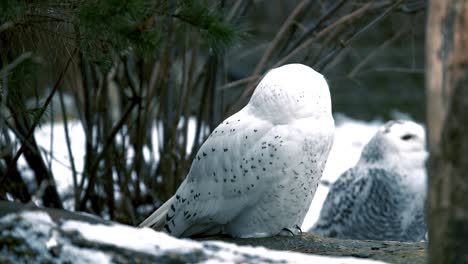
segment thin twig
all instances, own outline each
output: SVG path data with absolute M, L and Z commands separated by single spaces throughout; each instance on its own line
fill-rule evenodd
M 42 14 L 34 13 L 36 14 L 31 13 L 27 13 L 26 16 L 33 17 L 43 18 L 50 21 L 47 22 L 53 21 L 57 22 L 61 22 L 68 23 L 72 24 L 73 22 L 71 20 L 69 21 L 62 18 L 57 17 L 46 14 Z
M 14 60 L 10 63 L 2 68 L 0 71 L 0 77 L 5 76 L 11 71 L 15 68 L 20 64 L 26 60 L 31 58 L 33 54 L 32 52 L 25 52 L 19 56 Z
M 345 47 L 346 47 L 355 39 L 360 35 L 365 32 L 376 24 L 383 19 L 389 15 L 392 10 L 393 10 L 405 0 L 399 0 L 389 7 L 380 15 L 376 18 L 371 21 L 354 34 L 348 39 L 346 41 L 342 41 L 342 45 L 338 48 L 331 52 L 327 57 L 335 56 L 336 60 L 338 57 L 337 53 L 343 51 Z M 320 65 L 320 66 L 325 63 L 328 58 L 324 58 L 318 65 Z M 326 72 L 326 67 L 322 70 Z
M 404 29 L 393 35 L 390 39 L 387 40 L 378 47 L 377 48 L 373 50 L 362 60 L 361 60 L 359 64 L 354 67 L 353 67 L 352 71 L 348 74 L 349 77 L 353 77 L 370 61 L 382 51 L 395 41 L 400 38 L 403 34 L 407 32 L 407 31 L 408 30 Z
M 242 5 L 244 1 L 242 0 L 239 0 L 235 1 L 235 2 L 233 6 L 229 12 L 229 14 L 228 14 L 226 19 L 227 21 L 231 21 L 232 19 L 235 15 Z
M 65 137 L 69 159 L 71 167 L 74 191 L 75 203 L 75 211 L 77 208 L 77 202 L 79 198 L 79 192 L 77 188 L 78 184 L 77 175 L 74 159 L 73 153 L 71 148 L 70 133 L 69 135 L 68 124 L 68 119 L 66 110 L 62 91 L 59 91 L 59 98 L 61 107 L 63 124 L 64 124 L 64 129 Z
M 374 69 L 373 68 L 373 71 L 378 72 L 388 72 L 403 73 L 420 74 L 424 74 L 425 72 L 424 68 L 419 68 L 421 69 L 416 68 L 412 68 L 396 67 L 379 67 Z M 372 72 L 372 70 L 370 71 L 367 72 Z
M 258 63 L 252 75 L 256 76 L 260 74 L 264 67 L 266 63 L 272 55 L 277 48 L 280 43 L 284 38 L 284 37 L 288 32 L 290 28 L 295 22 L 297 17 L 303 13 L 303 12 L 310 3 L 310 0 L 303 0 L 292 12 L 282 26 L 272 41 L 269 47 L 264 54 Z M 253 88 L 247 88 L 241 97 L 245 97 L 245 95 L 250 93 Z M 252 87 L 252 84 L 248 85 Z
M 251 76 L 228 83 L 218 88 L 219 90 L 223 90 L 232 88 L 249 82 L 257 80 L 260 76 L 258 75 L 251 75 Z
M 85 194 L 83 198 L 80 202 L 79 209 L 83 209 L 91 193 L 90 193 L 94 183 L 95 173 L 98 167 L 100 162 L 106 154 L 109 148 L 112 144 L 113 140 L 118 132 L 122 127 L 130 114 L 136 105 L 138 104 L 139 100 L 133 99 L 131 104 L 127 108 L 122 117 L 118 122 L 113 128 L 112 131 L 106 141 L 106 143 L 101 151 L 95 159 L 90 169 L 87 173 L 89 173 L 88 185 L 86 189 Z
M 285 47 L 281 53 L 280 51 L 280 57 L 282 57 L 283 56 L 285 52 L 289 52 L 294 49 L 298 46 L 314 33 L 324 22 L 346 2 L 346 0 L 342 0 L 340 1 L 335 3 L 332 7 L 328 9 L 322 17 L 313 25 L 309 28 L 305 30 L 306 32 L 296 40 L 293 44 L 286 46 Z
M 257 64 L 251 76 L 259 76 L 265 65 L 279 45 L 285 38 L 291 28 L 296 22 L 298 16 L 300 16 L 309 5 L 311 0 L 303 0 L 291 13 L 283 24 L 282 26 L 260 60 Z M 247 86 L 244 90 L 239 98 L 228 110 L 228 115 L 232 112 L 237 108 L 244 102 L 244 99 L 250 95 L 254 89 L 257 83 L 255 77 Z
M 182 158 L 185 159 L 187 158 L 186 151 L 188 143 L 188 131 L 190 111 L 189 103 L 189 99 L 192 95 L 192 92 L 194 85 L 192 85 L 193 77 L 195 73 L 197 61 L 197 54 L 198 54 L 196 46 L 192 48 L 192 49 L 189 67 L 188 66 L 187 75 L 186 86 L 188 87 L 186 96 L 183 102 L 184 107 L 185 107 L 183 115 L 184 115 L 183 138 L 183 143 Z
M 36 155 L 40 155 L 43 153 L 44 155 L 48 155 L 56 162 L 66 168 L 71 169 L 68 165 L 63 162 L 52 153 L 53 152 L 41 146 L 38 146 L 40 152 L 33 148 L 33 147 L 30 142 L 26 142 L 25 139 L 16 128 L 5 120 L 4 119 L 4 124 L 6 128 L 13 132 L 14 136 L 23 141 L 25 142 L 30 151 Z M 1 156 L 4 153 L 0 153 L 0 158 Z
M 6 22 L 0 25 L 0 33 L 1 33 L 6 30 L 7 30 L 15 25 L 13 22 L 9 21 Z
M 309 61 L 316 63 L 325 50 L 334 44 L 333 41 L 336 43 L 337 42 L 339 42 L 339 38 L 345 29 L 345 27 L 341 27 L 336 30 L 328 37 L 323 41 L 321 42 L 321 46 L 319 50 L 316 53 L 312 60 Z M 314 67 L 315 69 L 315 64 Z
M 342 17 L 327 27 L 323 29 L 314 36 L 310 38 L 303 43 L 281 59 L 273 66 L 273 68 L 277 67 L 283 64 L 312 43 L 321 37 L 327 34 L 333 30 L 337 27 L 350 21 L 362 15 L 368 11 L 372 6 L 374 1 L 372 1 L 354 11 L 353 12 Z M 254 85 L 249 85 L 244 91 L 239 98 L 238 101 L 231 106 L 228 111 L 230 113 L 234 111 L 235 109 L 239 107 L 240 103 L 244 102 L 245 98 L 249 96 L 254 88 Z M 263 64 L 259 63 L 254 71 L 254 75 L 260 69 Z
M 367 70 L 361 71 L 357 73 L 353 76 L 349 76 L 348 74 L 341 76 L 334 77 L 329 79 L 331 81 L 345 80 L 349 79 L 350 80 L 354 80 L 356 77 L 371 73 L 381 72 L 390 73 L 396 73 L 417 74 L 424 74 L 426 69 L 422 68 L 418 69 L 419 68 L 415 68 L 393 67 L 376 67 L 378 68 L 374 68 Z
M 373 4 L 374 1 L 372 1 L 351 13 L 344 16 L 338 20 L 327 27 L 323 29 L 314 36 L 308 39 L 295 49 L 291 51 L 291 52 L 276 63 L 273 68 L 279 66 L 283 64 L 312 43 L 321 37 L 327 34 L 333 30 L 337 27 L 354 19 L 362 15 L 368 11 Z
M 399 0 L 389 7 L 380 15 L 365 26 L 364 27 L 360 29 L 360 31 L 353 35 L 352 38 L 348 39 L 347 42 L 348 43 L 352 42 L 357 37 L 364 32 L 365 32 L 390 14 L 391 10 L 392 11 L 404 1 L 405 0 Z
M 32 28 L 34 28 L 41 31 L 48 33 L 52 35 L 56 35 L 56 36 L 72 40 L 79 40 L 74 37 L 73 36 L 62 33 L 61 33 L 57 31 L 50 30 L 46 28 L 37 26 L 36 24 L 32 24 L 30 23 L 25 26 L 28 26 Z
M 48 170 L 51 171 L 52 171 L 52 155 L 54 144 L 54 116 L 53 111 L 54 113 L 53 103 L 51 103 L 50 106 L 50 113 L 51 111 L 50 118 L 50 142 L 49 148 L 51 151 L 49 155 L 48 161 Z M 45 155 L 46 157 L 48 156 L 46 155 Z

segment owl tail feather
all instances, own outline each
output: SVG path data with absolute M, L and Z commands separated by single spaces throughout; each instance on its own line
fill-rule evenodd
M 152 228 L 156 230 L 161 230 L 166 222 L 165 218 L 167 214 L 168 210 L 173 202 L 174 198 L 174 196 L 168 200 L 154 212 L 147 218 L 138 226 L 139 228 L 148 227 Z

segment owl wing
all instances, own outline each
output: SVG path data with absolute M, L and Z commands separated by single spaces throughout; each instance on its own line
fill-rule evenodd
M 382 168 L 369 168 L 367 171 L 367 181 L 365 189 L 356 201 L 356 210 L 349 222 L 350 224 L 347 233 L 344 233 L 346 237 L 353 237 L 357 239 L 390 240 L 399 240 L 403 231 L 402 218 L 403 213 L 406 207 L 406 201 L 404 195 L 404 190 L 400 181 L 401 175 L 395 172 Z
M 268 160 L 275 156 L 275 147 L 271 145 L 272 137 L 279 145 L 281 140 L 279 135 L 272 135 L 275 130 L 274 125 L 266 121 L 258 119 L 242 110 L 226 120 L 216 128 L 202 146 L 195 157 L 188 175 L 175 194 L 172 204 L 167 212 L 166 221 L 164 227 L 167 232 L 177 236 L 189 236 L 200 234 L 219 233 L 220 226 L 228 222 L 247 206 L 254 204 L 261 196 L 262 188 L 270 185 L 274 177 L 274 163 Z
M 358 177 L 354 168 L 351 168 L 344 172 L 331 186 L 322 207 L 319 218 L 317 222 L 312 229 L 311 232 L 327 236 L 331 236 L 331 228 L 341 225 L 344 220 L 351 212 L 351 208 L 353 208 L 357 195 L 359 195 L 359 187 L 355 192 L 355 188 L 353 185 L 356 181 Z M 358 187 L 364 185 L 361 180 L 357 185 Z
M 405 208 L 401 186 L 398 180 L 400 176 L 393 172 L 380 168 L 375 168 L 357 169 L 353 168 L 344 173 L 336 183 L 334 183 L 327 197 L 321 212 L 320 218 L 312 232 L 328 236 L 336 236 L 344 238 L 363 239 L 396 239 L 402 233 L 401 218 L 399 215 Z
M 273 183 L 280 184 L 284 181 L 285 175 L 305 175 L 314 176 L 317 184 L 320 172 L 310 170 L 306 163 L 310 161 L 319 163 L 316 168 L 323 168 L 326 159 L 321 159 L 329 151 L 333 134 L 321 129 L 321 124 L 312 119 L 296 120 L 288 124 L 273 124 L 268 121 L 257 118 L 244 109 L 226 120 L 215 129 L 197 153 L 189 173 L 177 192 L 167 213 L 164 227 L 166 231 L 176 236 L 191 236 L 199 234 L 207 235 L 219 233 L 222 226 L 237 217 L 244 209 L 254 207 L 267 191 L 271 191 Z M 313 160 L 313 153 L 318 156 L 320 160 Z

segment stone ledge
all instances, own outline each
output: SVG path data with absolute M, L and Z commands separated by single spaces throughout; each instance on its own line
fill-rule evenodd
M 44 261 L 55 261 L 57 257 L 63 258 L 67 256 L 66 250 L 76 252 L 86 250 L 97 256 L 109 258 L 114 262 L 121 263 L 136 261 L 141 263 L 159 261 L 170 263 L 208 259 L 215 259 L 222 262 L 226 250 L 243 261 L 252 262 L 260 256 L 267 256 L 275 252 L 256 256 L 255 249 L 251 249 L 247 255 L 242 247 L 232 249 L 228 244 L 219 246 L 214 244 L 213 240 L 245 246 L 264 247 L 268 249 L 309 254 L 308 260 L 317 259 L 316 255 L 360 258 L 366 263 L 365 259 L 398 264 L 403 263 L 426 263 L 426 243 L 422 242 L 416 243 L 385 241 L 373 241 L 345 240 L 323 237 L 307 233 L 293 237 L 277 237 L 238 239 L 226 237 L 211 237 L 194 239 L 202 243 L 186 242 L 189 246 L 188 251 L 180 254 L 173 251 L 164 254 L 119 247 L 100 241 L 89 240 L 77 231 L 71 231 L 64 228 L 63 223 L 72 220 L 85 224 L 98 225 L 104 227 L 120 226 L 120 229 L 126 229 L 129 236 L 155 236 L 148 243 L 157 245 L 160 236 L 165 240 L 172 239 L 174 244 L 179 243 L 174 239 L 163 234 L 149 230 L 136 229 L 128 226 L 124 226 L 90 215 L 54 209 L 44 208 L 0 201 L 0 220 L 7 215 L 12 216 L 9 221 L 0 222 L 0 251 L 2 256 L 0 262 L 4 261 L 9 262 L 4 253 L 11 253 L 14 258 L 24 255 L 26 259 L 32 256 L 42 256 L 37 247 L 43 248 L 47 254 L 42 255 Z M 49 220 L 41 224 L 50 230 L 42 233 L 39 222 L 29 222 L 21 217 L 23 212 L 35 212 L 46 213 Z M 52 233 L 56 233 L 60 247 L 45 245 L 52 241 Z M 31 232 L 26 236 L 18 235 L 18 229 L 20 234 L 26 232 Z M 275 263 L 278 259 L 272 259 L 270 263 Z M 354 262 L 344 261 L 338 263 L 356 263 Z M 293 259 L 297 259 L 297 256 L 289 256 Z
M 426 251 L 427 243 L 423 242 L 407 242 L 385 241 L 357 240 L 349 240 L 329 238 L 303 232 L 302 236 L 288 237 L 255 238 L 239 239 L 224 237 L 218 237 L 202 238 L 197 240 L 218 240 L 239 245 L 262 246 L 270 249 L 331 256 L 344 256 L 378 260 L 390 263 L 401 264 L 411 263 L 416 264 L 421 264 L 426 263 Z

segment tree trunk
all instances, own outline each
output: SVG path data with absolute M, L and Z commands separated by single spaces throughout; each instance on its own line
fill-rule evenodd
M 446 1 L 432 0 L 429 6 L 427 30 L 427 73 L 426 82 L 428 98 L 427 119 L 429 134 L 428 139 L 431 155 L 428 163 L 429 187 L 428 213 L 429 217 L 429 263 L 468 263 L 468 189 L 468 30 L 468 0 L 450 0 Z

